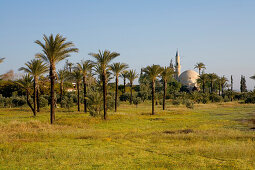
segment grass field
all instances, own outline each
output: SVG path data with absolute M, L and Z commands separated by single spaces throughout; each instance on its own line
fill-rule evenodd
M 22 108 L 0 109 L 0 169 L 118 169 L 218 169 L 222 168 L 227 169 L 255 169 L 255 131 L 251 129 L 254 125 L 251 119 L 255 119 L 255 105 L 247 105 L 235 103 L 230 103 L 199 105 L 195 105 L 195 109 L 186 109 L 185 106 L 176 106 L 168 105 L 167 110 L 162 112 L 161 106 L 156 106 L 156 115 L 152 116 L 150 114 L 151 108 L 149 103 L 139 105 L 138 108 L 124 103 L 120 105 L 119 112 L 115 113 L 109 112 L 109 118 L 106 122 L 100 118 L 95 118 L 91 117 L 87 114 L 76 112 L 74 107 L 71 111 L 57 109 L 56 118 L 56 122 L 53 126 L 49 124 L 49 109 L 43 109 L 35 119 L 28 108 Z

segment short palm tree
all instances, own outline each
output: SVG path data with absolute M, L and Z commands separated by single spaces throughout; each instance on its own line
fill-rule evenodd
M 117 62 L 119 63 L 114 63 L 111 65 L 110 66 L 111 71 L 114 73 L 116 79 L 115 82 L 115 112 L 117 112 L 117 107 L 118 91 L 118 79 L 121 72 L 128 68 L 128 65 L 124 63 L 121 63 Z
M 210 82 L 210 93 L 213 93 L 213 85 L 215 81 L 216 79 L 217 81 L 218 76 L 214 73 L 209 74 L 207 75 Z
M 124 94 L 126 91 L 126 79 L 128 76 L 128 72 L 129 71 L 125 70 L 119 75 L 122 77 L 124 82 L 123 81 L 124 89 Z
M 18 70 L 23 71 L 33 76 L 34 82 L 34 96 L 33 100 L 34 104 L 34 116 L 36 116 L 37 109 L 37 103 L 40 103 L 35 100 L 39 98 L 37 97 L 38 87 L 38 80 L 40 76 L 48 71 L 48 68 L 46 64 L 44 64 L 42 60 L 38 59 L 34 59 L 30 61 L 26 63 L 25 62 L 26 67 L 22 67 Z
M 60 70 L 57 72 L 59 84 L 60 84 L 60 99 L 61 109 L 63 106 L 63 101 L 62 103 L 63 99 L 64 87 L 64 84 L 68 79 L 69 74 L 67 73 L 70 73 L 63 69 L 61 70 Z
M 18 80 L 16 83 L 22 88 L 26 91 L 26 99 L 27 103 L 31 110 L 32 110 L 33 114 L 35 114 L 35 110 L 31 104 L 29 100 L 30 92 L 29 92 L 32 86 L 33 82 L 33 77 L 28 74 L 26 74 L 21 78 L 23 79 Z
M 205 64 L 201 62 L 200 62 L 196 64 L 194 68 L 196 69 L 196 67 L 199 71 L 199 75 L 201 75 L 201 71 L 202 69 L 206 69 Z
M 130 88 L 131 86 L 130 91 L 130 104 L 132 104 L 133 98 L 132 100 L 133 95 L 132 97 L 133 86 L 133 83 L 136 78 L 138 78 L 138 75 L 135 70 L 129 70 L 127 79 L 130 81 Z
M 152 85 L 152 115 L 154 115 L 155 114 L 154 107 L 155 90 L 155 82 L 157 78 L 162 72 L 163 71 L 161 67 L 158 65 L 151 65 L 153 66 L 148 66 L 143 70 L 148 77 L 151 81 Z
M 175 73 L 173 68 L 168 67 L 164 67 L 161 73 L 161 75 L 163 82 L 163 87 L 164 91 L 163 98 L 163 110 L 165 110 L 165 104 L 166 96 L 167 82 L 173 77 L 174 73 Z
M 88 60 L 84 61 L 81 61 L 81 63 L 77 63 L 77 67 L 80 71 L 81 70 L 83 77 L 83 84 L 84 100 L 84 112 L 87 112 L 87 85 L 86 80 L 88 75 L 91 71 L 93 66 L 94 66 L 94 63 L 92 61 Z
M 42 53 L 40 53 L 36 54 L 36 56 L 42 59 L 46 62 L 49 63 L 49 75 L 51 83 L 51 90 L 50 94 L 51 102 L 51 124 L 54 122 L 55 118 L 55 92 L 54 94 L 55 89 L 56 71 L 56 64 L 61 61 L 68 57 L 69 57 L 71 52 L 78 52 L 78 48 L 74 48 L 74 44 L 71 42 L 66 42 L 66 38 L 65 38 L 59 34 L 58 34 L 54 37 L 52 33 L 48 38 L 46 35 L 43 35 L 44 43 L 38 40 L 35 41 L 35 43 L 42 47 Z
M 100 51 L 97 53 L 92 53 L 88 54 L 91 55 L 96 61 L 95 63 L 99 66 L 97 67 L 101 70 L 98 70 L 101 78 L 102 78 L 103 88 L 103 101 L 104 115 L 104 119 L 108 118 L 107 117 L 107 99 L 106 101 L 107 93 L 107 71 L 109 68 L 109 63 L 115 58 L 121 54 L 114 52 L 107 51 L 109 50 L 102 51 L 98 50 Z
M 83 75 L 80 69 L 76 68 L 74 69 L 73 70 L 71 74 L 70 72 L 71 80 L 74 80 L 76 84 L 77 92 L 77 101 L 78 111 L 80 111 L 80 84 L 83 78 Z
M 202 74 L 198 76 L 200 77 L 197 79 L 197 82 L 200 84 L 202 84 L 202 89 L 204 94 L 205 92 L 205 86 L 208 78 L 207 74 Z

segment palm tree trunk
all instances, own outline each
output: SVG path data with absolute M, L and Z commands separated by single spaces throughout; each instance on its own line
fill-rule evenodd
M 221 87 L 222 92 L 221 95 L 224 96 L 224 84 L 222 84 L 222 89 Z
M 50 98 L 51 102 L 50 101 L 51 106 L 50 104 L 50 109 L 51 113 L 50 114 L 50 120 L 52 125 L 55 120 L 55 95 L 54 91 L 55 83 L 55 78 L 54 71 L 55 73 L 55 68 L 52 64 L 50 67 L 50 75 L 51 89 L 50 96 L 51 94 Z
M 166 96 L 166 92 L 167 82 L 168 81 L 164 80 L 164 87 L 162 88 L 164 88 L 163 101 L 163 110 L 165 110 L 165 106 Z
M 107 117 L 107 105 L 106 101 L 107 103 L 106 99 L 107 95 L 106 82 L 106 74 L 104 69 L 104 72 L 102 76 L 103 86 L 103 100 L 104 114 L 104 118 L 106 121 Z
M 130 83 L 131 89 L 130 94 L 131 92 L 130 99 L 130 106 L 132 103 L 132 89 L 133 85 L 131 81 Z
M 61 108 L 63 108 L 63 82 L 61 80 L 60 85 L 60 100 Z
M 36 116 L 36 113 L 37 109 L 36 111 L 37 107 L 37 100 L 36 102 L 37 94 L 37 84 L 36 80 L 37 82 L 36 77 L 34 77 L 34 95 L 33 99 L 34 107 L 34 116 Z
M 199 75 L 201 75 L 200 72 L 201 74 L 201 69 L 199 67 Z
M 203 81 L 203 93 L 205 93 L 205 81 Z
M 37 112 L 40 112 L 40 106 L 39 93 L 39 85 L 37 85 Z
M 126 78 L 124 76 L 124 93 L 126 93 Z
M 155 81 L 152 81 L 152 115 L 154 115 L 155 114 L 154 109 L 154 102 L 155 88 Z
M 77 101 L 78 107 L 78 111 L 80 111 L 80 87 L 79 89 L 80 83 L 79 82 L 75 83 L 77 84 L 77 91 L 78 103 Z
M 116 75 L 116 83 L 115 96 L 115 112 L 117 112 L 117 106 L 118 92 L 118 75 Z
M 220 91 L 221 93 L 221 84 L 219 82 L 219 96 L 221 96 Z
M 84 94 L 84 112 L 87 112 L 87 98 L 86 100 L 87 94 L 87 90 L 86 85 L 87 87 L 86 82 L 86 78 L 87 77 L 83 76 L 83 80 Z
M 33 114 L 35 114 L 35 110 L 34 109 L 29 101 L 29 92 L 27 88 L 26 90 L 26 97 L 27 103 L 31 110 L 32 110 Z

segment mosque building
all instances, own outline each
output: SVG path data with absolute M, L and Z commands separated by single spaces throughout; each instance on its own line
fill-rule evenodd
M 171 59 L 170 66 L 172 68 L 174 68 L 175 72 L 175 79 L 180 82 L 183 86 L 185 86 L 190 90 L 191 90 L 195 87 L 196 88 L 198 87 L 197 80 L 199 78 L 199 74 L 196 71 L 192 70 L 187 70 L 181 73 L 181 67 L 179 51 L 177 50 L 175 58 L 175 65 L 174 67 Z

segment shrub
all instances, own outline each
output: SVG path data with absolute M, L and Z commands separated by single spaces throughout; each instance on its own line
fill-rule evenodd
M 248 97 L 245 101 L 245 103 L 250 103 L 255 104 L 255 96 L 251 97 Z
M 12 103 L 12 106 L 17 107 L 18 107 L 22 106 L 26 104 L 26 100 L 22 97 L 14 97 L 10 98 L 10 99 Z
M 122 93 L 124 94 L 120 95 L 119 99 L 121 100 L 119 101 L 128 101 L 130 98 L 130 94 L 128 93 Z
M 172 101 L 172 104 L 175 105 L 180 105 L 181 103 L 182 102 L 178 99 L 176 99 Z
M 43 108 L 44 107 L 48 106 L 48 99 L 44 98 L 46 97 L 40 96 L 39 101 L 39 106 Z
M 186 100 L 185 104 L 187 108 L 192 109 L 194 109 L 194 102 L 191 100 Z
M 140 104 L 142 101 L 140 97 L 137 97 L 133 99 L 133 104 L 137 105 L 136 106 L 137 108 L 138 104 Z

